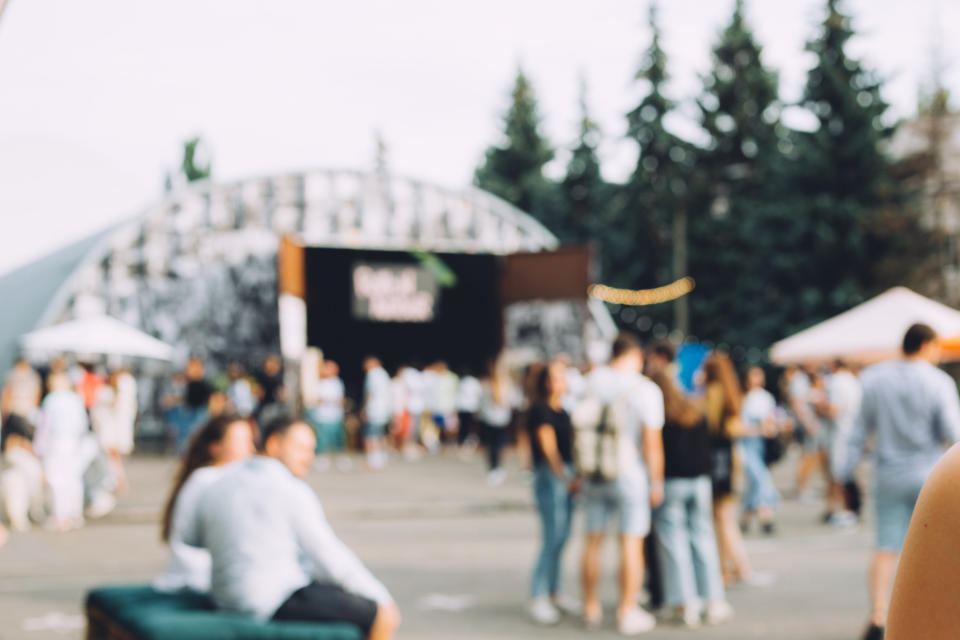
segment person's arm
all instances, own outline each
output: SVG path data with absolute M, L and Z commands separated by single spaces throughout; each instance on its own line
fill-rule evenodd
M 940 461 L 924 485 L 911 520 L 895 578 L 885 637 L 889 640 L 944 640 L 956 638 L 960 623 L 960 609 L 955 604 L 960 601 L 960 554 L 956 553 L 960 529 L 960 504 L 957 500 L 955 489 L 960 481 L 960 446 L 954 446 Z
M 935 417 L 937 432 L 944 444 L 951 445 L 960 440 L 960 400 L 958 396 L 956 386 L 952 379 L 947 378 L 944 383 L 944 387 L 937 412 Z
M 651 384 L 643 402 L 644 416 L 641 426 L 642 432 L 642 453 L 649 476 L 650 484 L 650 502 L 653 507 L 659 506 L 663 502 L 664 482 L 664 455 L 662 435 L 662 430 L 664 422 L 664 405 L 662 391 Z
M 289 493 L 289 499 L 296 501 L 290 510 L 293 520 L 293 527 L 299 544 L 305 555 L 314 566 L 324 571 L 326 576 L 347 591 L 370 599 L 384 606 L 393 604 L 393 599 L 383 584 L 377 580 L 350 549 L 338 539 L 327 521 L 321 505 L 306 484 Z
M 561 456 L 559 450 L 554 428 L 549 424 L 544 423 L 537 428 L 535 432 L 538 444 L 545 458 L 553 473 L 559 478 L 566 480 L 566 470 Z
M 857 466 L 864 453 L 868 435 L 874 432 L 876 427 L 873 412 L 873 403 L 865 391 L 861 404 L 852 428 L 847 436 L 845 451 L 846 457 L 840 457 L 832 462 L 832 474 L 837 481 L 842 483 L 851 479 L 855 472 Z

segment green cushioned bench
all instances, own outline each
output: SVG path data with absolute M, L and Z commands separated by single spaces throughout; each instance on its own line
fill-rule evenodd
M 146 585 L 114 585 L 95 588 L 86 595 L 87 640 L 353 640 L 364 640 L 360 628 L 344 623 L 330 623 L 257 621 L 241 615 L 216 610 L 212 602 L 204 595 L 192 592 L 161 593 Z

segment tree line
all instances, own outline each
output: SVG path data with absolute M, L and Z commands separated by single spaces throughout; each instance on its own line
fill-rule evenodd
M 711 68 L 694 103 L 703 140 L 695 144 L 672 133 L 663 122 L 679 106 L 664 93 L 669 77 L 655 3 L 648 12 L 652 35 L 634 79 L 646 87 L 645 97 L 626 115 L 627 135 L 640 150 L 634 168 L 622 184 L 604 180 L 597 151 L 601 136 L 581 92 L 579 137 L 560 181 L 545 177 L 543 167 L 554 158 L 555 149 L 540 132 L 541 114 L 530 79 L 519 70 L 504 119 L 503 142 L 490 146 L 475 173 L 474 183 L 532 214 L 565 243 L 594 243 L 603 284 L 634 289 L 658 287 L 689 274 L 698 285 L 681 308 L 667 304 L 631 309 L 612 309 L 619 323 L 645 334 L 680 329 L 686 338 L 727 346 L 742 360 L 760 361 L 770 343 L 844 310 L 894 285 L 904 285 L 925 292 L 940 276 L 938 257 L 944 238 L 922 222 L 917 174 L 929 169 L 929 163 L 890 158 L 888 147 L 895 128 L 888 124 L 881 77 L 845 51 L 854 30 L 840 0 L 825 0 L 825 16 L 806 45 L 817 61 L 808 72 L 800 106 L 814 115 L 818 125 L 810 130 L 793 130 L 781 120 L 785 102 L 780 98 L 777 72 L 764 64 L 761 48 L 745 16 L 744 0 L 737 0 L 730 18 L 712 48 Z

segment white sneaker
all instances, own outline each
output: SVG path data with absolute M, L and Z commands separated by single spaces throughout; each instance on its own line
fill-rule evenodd
M 94 519 L 102 517 L 111 512 L 116 506 L 117 502 L 114 496 L 108 492 L 102 491 L 97 494 L 85 510 L 87 516 Z
M 754 571 L 747 577 L 740 580 L 741 584 L 752 587 L 768 587 L 772 585 L 776 582 L 776 576 L 772 573 L 768 572 Z
M 539 624 L 544 625 L 552 625 L 557 624 L 560 620 L 560 613 L 547 597 L 542 597 L 532 600 L 528 608 L 528 611 L 533 620 Z
M 715 625 L 720 624 L 732 618 L 734 614 L 732 606 L 725 600 L 709 602 L 707 606 L 704 615 L 705 622 L 709 625 Z
M 559 594 L 551 603 L 562 613 L 568 615 L 580 615 L 583 611 L 583 603 L 578 599 L 572 596 L 565 594 Z
M 337 469 L 342 472 L 347 472 L 353 469 L 353 463 L 351 459 L 346 455 L 342 455 L 337 458 L 336 463 Z
M 655 628 L 656 623 L 655 617 L 640 607 L 632 610 L 623 617 L 618 620 L 618 630 L 623 635 L 630 636 L 637 635 L 648 632 Z
M 326 456 L 322 456 L 317 458 L 314 463 L 314 468 L 320 472 L 324 472 L 328 471 L 331 465 L 330 458 Z
M 501 485 L 505 480 L 506 475 L 504 471 L 500 468 L 489 471 L 486 477 L 486 482 L 488 486 L 495 487 Z
M 856 515 L 852 512 L 847 510 L 843 510 L 833 513 L 830 518 L 829 523 L 832 527 L 843 528 L 847 528 L 856 526 L 858 522 Z

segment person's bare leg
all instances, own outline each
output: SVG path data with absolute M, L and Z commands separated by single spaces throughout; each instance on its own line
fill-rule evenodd
M 617 611 L 617 617 L 620 619 L 637 607 L 637 599 L 642 579 L 643 570 L 642 539 L 635 536 L 620 535 L 620 544 L 621 563 L 620 570 L 620 600 Z
M 871 608 L 871 622 L 878 626 L 885 627 L 891 590 L 896 568 L 897 554 L 890 551 L 875 551 L 872 557 L 869 578 L 870 582 Z
M 798 468 L 796 486 L 796 492 L 798 496 L 804 492 L 807 488 L 811 477 L 816 470 L 820 463 L 820 457 L 818 453 L 811 453 L 805 452 L 799 461 Z
M 721 519 L 727 546 L 727 553 L 736 578 L 747 579 L 752 573 L 742 536 L 736 518 L 736 504 L 733 495 L 721 500 L 720 507 Z
M 713 499 L 713 519 L 722 576 L 725 586 L 730 586 L 734 580 L 734 570 L 732 565 L 731 556 L 727 531 L 723 525 L 722 508 L 722 499 Z
M 601 554 L 604 537 L 604 533 L 594 533 L 590 532 L 587 537 L 584 551 L 581 574 L 585 617 L 589 619 L 599 617 L 602 613 L 602 606 L 598 598 L 597 589 L 600 573 Z
M 399 627 L 401 619 L 398 607 L 395 604 L 386 606 L 382 605 L 378 606 L 377 613 L 368 636 L 368 640 L 391 640 Z

